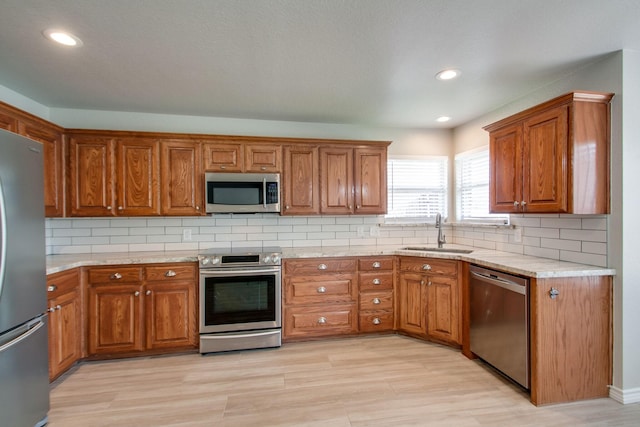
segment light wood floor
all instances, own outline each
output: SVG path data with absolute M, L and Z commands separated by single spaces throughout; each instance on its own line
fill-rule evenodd
M 608 398 L 569 404 L 540 407 L 533 406 L 524 392 L 489 369 L 481 362 L 468 360 L 456 350 L 397 335 L 386 335 L 285 344 L 282 348 L 205 355 L 194 354 L 83 363 L 51 385 L 50 427 L 189 426 L 568 426 L 640 426 L 640 404 L 622 405 Z

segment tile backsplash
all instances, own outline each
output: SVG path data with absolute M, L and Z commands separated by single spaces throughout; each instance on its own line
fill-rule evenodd
M 276 214 L 229 214 L 202 217 L 68 218 L 46 220 L 46 243 L 47 254 L 196 250 L 212 248 L 226 248 L 278 246 L 287 248 L 323 246 L 410 245 L 436 245 L 437 231 L 433 224 L 411 225 L 384 224 L 384 216 L 318 216 L 306 217 L 280 216 Z M 511 226 L 501 226 L 458 224 L 445 224 L 443 230 L 448 242 L 471 246 L 607 267 L 607 216 L 549 215 L 511 215 Z

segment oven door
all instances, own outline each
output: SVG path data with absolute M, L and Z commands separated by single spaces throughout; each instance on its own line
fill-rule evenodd
M 281 278 L 280 267 L 273 268 L 227 269 L 200 270 L 200 333 L 211 333 L 281 328 Z

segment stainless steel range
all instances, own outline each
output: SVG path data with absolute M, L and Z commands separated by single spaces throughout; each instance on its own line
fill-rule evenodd
M 277 347 L 281 346 L 281 249 L 271 248 L 249 249 L 245 248 L 232 250 L 207 252 L 199 255 L 200 279 L 199 287 L 200 307 L 199 315 L 200 353 L 218 352 L 235 350 Z

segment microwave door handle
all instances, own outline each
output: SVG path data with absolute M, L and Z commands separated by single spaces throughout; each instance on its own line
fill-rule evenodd
M 2 294 L 5 273 L 6 264 L 7 244 L 7 222 L 6 207 L 4 195 L 4 191 L 1 178 L 0 179 L 0 298 Z
M 267 201 L 266 196 L 267 198 L 266 183 L 266 178 L 263 178 L 263 206 L 265 210 L 267 206 Z

